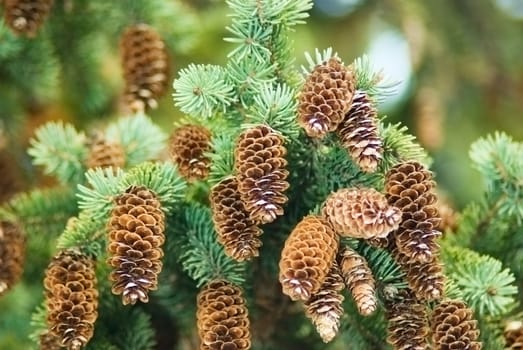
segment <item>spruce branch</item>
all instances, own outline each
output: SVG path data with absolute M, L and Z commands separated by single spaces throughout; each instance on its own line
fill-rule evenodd
M 206 154 L 211 161 L 211 165 L 209 174 L 208 181 L 211 186 L 218 183 L 224 178 L 234 173 L 234 157 L 235 141 L 237 134 L 225 132 L 223 133 L 219 133 L 214 135 L 211 141 L 211 147 L 212 151 Z
M 395 94 L 396 93 L 395 89 L 399 82 L 386 81 L 383 71 L 376 71 L 367 55 L 363 55 L 363 56 L 356 58 L 351 65 L 355 73 L 356 79 L 356 89 L 365 91 L 367 94 L 377 102 L 380 102 L 387 97 Z
M 39 344 L 40 340 L 40 336 L 48 332 L 47 321 L 47 305 L 43 302 L 37 306 L 31 316 L 30 324 L 32 331 L 29 337 L 35 344 Z
M 126 167 L 131 167 L 146 161 L 157 159 L 165 147 L 167 136 L 159 127 L 152 122 L 150 118 L 143 114 L 135 114 L 137 115 L 122 118 L 108 126 L 105 135 L 108 141 L 113 141 L 121 144 L 125 152 Z
M 407 287 L 407 283 L 405 281 L 405 274 L 387 251 L 374 248 L 365 244 L 360 244 L 358 248 L 356 249 L 367 261 L 379 286 L 392 286 L 398 289 L 403 289 Z
M 102 256 L 105 245 L 105 226 L 106 222 L 103 220 L 99 220 L 93 219 L 97 216 L 88 211 L 83 211 L 76 217 L 70 218 L 64 231 L 58 239 L 56 244 L 58 249 L 70 249 L 74 248 L 78 249 L 87 255 L 96 258 Z
M 88 185 L 89 186 L 78 185 L 78 206 L 80 209 L 89 211 L 96 220 L 106 218 L 112 208 L 114 196 L 122 191 L 120 184 L 123 181 L 124 173 L 121 169 L 116 169 L 116 171 L 110 168 L 102 169 L 98 168 L 88 170 L 85 175 Z
M 232 17 L 236 20 L 242 23 L 247 23 L 251 22 L 253 17 L 258 17 L 261 24 L 282 25 L 286 27 L 291 27 L 296 25 L 305 23 L 305 19 L 309 16 L 308 11 L 312 8 L 313 4 L 311 0 L 283 0 L 279 1 L 271 0 L 266 1 L 248 0 L 228 0 L 227 3 L 232 11 Z
M 30 140 L 31 146 L 27 152 L 33 157 L 33 163 L 44 167 L 45 173 L 54 175 L 64 184 L 81 182 L 83 178 L 83 174 L 85 170 L 84 163 L 87 153 L 85 134 L 77 131 L 72 125 L 59 122 L 48 122 L 36 130 L 35 137 Z
M 272 52 L 266 47 L 266 43 L 269 42 L 271 37 L 273 28 L 260 26 L 256 21 L 251 21 L 247 23 L 234 22 L 231 26 L 225 28 L 234 36 L 224 38 L 224 41 L 236 44 L 236 48 L 226 55 L 234 61 L 239 61 L 252 58 L 257 64 L 263 64 L 269 60 Z
M 120 336 L 115 339 L 115 343 L 120 349 L 133 350 L 153 350 L 156 344 L 156 339 L 151 320 L 151 317 L 142 310 L 136 308 L 132 308 L 126 317 L 125 326 Z
M 234 88 L 228 81 L 227 72 L 222 67 L 213 65 L 198 65 L 190 64 L 188 67 L 180 70 L 178 78 L 174 80 L 173 86 L 175 91 L 173 95 L 175 106 L 179 107 L 181 111 L 195 117 L 208 118 L 213 115 L 225 112 L 226 107 L 235 102 Z

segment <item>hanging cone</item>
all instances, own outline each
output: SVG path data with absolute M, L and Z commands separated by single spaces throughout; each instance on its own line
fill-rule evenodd
M 298 122 L 300 126 L 304 128 L 309 137 L 323 138 L 327 133 L 335 130 L 342 121 L 345 115 L 348 111 L 351 105 L 355 88 L 355 80 L 353 72 L 348 68 L 344 66 L 340 59 L 336 57 L 332 57 L 327 61 L 316 66 L 308 76 L 299 95 L 298 116 Z
M 210 160 L 205 153 L 211 151 L 211 132 L 204 127 L 196 125 L 185 125 L 174 130 L 171 136 L 169 146 L 169 150 L 172 161 L 178 166 L 179 173 L 188 181 L 201 180 L 205 179 L 209 173 L 210 165 Z
M 374 277 L 365 259 L 350 247 L 346 247 L 339 253 L 338 258 L 340 262 L 341 273 L 345 284 L 354 299 L 359 312 L 362 316 L 370 316 L 377 308 L 377 302 Z
M 44 286 L 47 309 L 47 322 L 49 329 L 49 337 L 56 336 L 61 346 L 71 350 L 78 350 L 86 345 L 93 335 L 95 322 L 97 318 L 98 296 L 96 276 L 92 260 L 86 256 L 72 251 L 66 251 L 54 256 L 45 273 Z
M 287 162 L 285 158 L 286 150 L 283 137 L 268 126 L 259 125 L 243 131 L 237 142 L 235 152 L 235 167 L 237 174 L 239 192 L 247 210 L 250 214 L 250 218 L 259 224 L 269 223 L 275 220 L 277 216 L 283 215 L 283 206 L 289 199 L 283 194 L 290 186 L 286 179 L 290 173 L 285 169 Z
M 62 348 L 59 343 L 59 338 L 51 333 L 51 332 L 47 331 L 45 332 L 39 336 L 39 350 L 61 350 Z
M 507 323 L 504 332 L 504 336 L 507 349 L 512 350 L 523 350 L 523 322 L 519 321 L 512 321 Z
M 204 286 L 197 296 L 197 327 L 200 340 L 200 350 L 246 350 L 251 348 L 251 344 L 250 325 L 248 317 L 248 311 L 244 297 L 241 288 L 225 280 L 213 280 Z
M 325 201 L 322 211 L 324 217 L 329 221 L 336 232 L 345 237 L 361 238 L 370 239 L 375 237 L 380 238 L 386 237 L 390 231 L 397 228 L 401 219 L 401 213 L 399 209 L 388 205 L 384 196 L 377 191 L 371 188 L 349 188 L 339 190 L 331 194 Z
M 329 342 L 337 335 L 340 324 L 340 319 L 343 314 L 343 308 L 342 303 L 344 299 L 343 295 L 340 293 L 343 288 L 343 281 L 340 272 L 340 268 L 335 260 L 330 270 L 320 288 L 318 292 L 312 295 L 308 300 L 304 302 L 306 316 L 311 319 L 319 334 L 325 343 Z
M 319 291 L 335 259 L 339 241 L 338 237 L 329 225 L 323 218 L 314 216 L 307 216 L 296 226 L 287 239 L 281 254 L 279 265 L 280 272 L 279 279 L 283 289 L 283 293 L 287 295 L 293 300 L 306 300 Z
M 4 0 L 4 20 L 5 22 L 15 34 L 30 37 L 35 37 L 40 28 L 49 15 L 54 0 Z
M 226 254 L 238 261 L 243 261 L 248 260 L 259 255 L 259 249 L 262 244 L 259 238 L 262 232 L 250 218 L 241 199 L 238 190 L 238 184 L 236 178 L 228 178 L 223 180 L 212 188 L 210 194 L 210 199 L 213 221 L 215 229 L 218 235 L 218 241 L 224 246 Z
M 26 242 L 25 237 L 20 227 L 11 222 L 5 221 L 0 221 L 0 297 L 13 287 L 20 279 L 22 275 L 24 267 Z
M 122 64 L 125 82 L 125 87 L 124 96 L 126 104 L 132 112 L 142 112 L 149 108 L 156 108 L 158 104 L 158 99 L 166 93 L 169 82 L 169 62 L 166 48 L 162 39 L 156 31 L 151 27 L 145 24 L 137 24 L 129 27 L 123 32 L 121 39 L 121 48 Z
M 112 211 L 108 226 L 109 234 L 108 252 L 109 256 L 108 262 L 113 269 L 109 277 L 113 283 L 112 290 L 113 294 L 122 296 L 123 305 L 134 304 L 139 300 L 144 303 L 148 302 L 148 294 L 150 290 L 156 290 L 158 275 L 162 269 L 163 245 L 165 238 L 164 234 L 165 218 L 159 201 L 153 192 L 142 186 L 132 186 L 127 191 L 116 198 L 116 205 Z
M 125 152 L 122 146 L 118 143 L 108 141 L 103 134 L 97 133 L 93 138 L 89 145 L 89 151 L 86 163 L 88 169 L 101 168 L 123 168 L 125 164 Z
M 420 303 L 411 295 L 403 289 L 400 293 L 397 299 L 393 301 L 389 301 L 386 307 L 386 317 L 388 321 L 387 335 L 387 342 L 391 345 L 394 350 L 424 350 L 428 349 L 427 336 L 429 330 L 426 309 L 425 305 Z
M 365 172 L 372 172 L 376 171 L 378 165 L 381 160 L 383 155 L 382 141 L 378 134 L 377 125 L 377 111 L 372 101 L 365 91 L 358 90 L 354 95 L 354 100 L 342 123 L 338 126 L 337 133 L 342 145 L 349 153 L 354 162 Z
M 477 327 L 477 322 L 473 316 L 473 311 L 467 307 L 465 303 L 459 300 L 451 300 L 440 303 L 434 310 L 431 319 L 432 337 L 436 350 L 457 349 L 478 350 L 482 348 L 482 343 L 477 341 L 479 337 L 479 330 Z
M 399 164 L 390 169 L 385 178 L 385 189 L 388 203 L 402 210 L 402 220 L 399 228 L 395 233 L 395 243 L 400 252 L 408 256 L 411 260 L 426 263 L 431 261 L 438 255 L 439 247 L 436 240 L 441 234 L 437 229 L 440 221 L 435 203 L 437 199 L 433 191 L 435 184 L 432 179 L 432 175 L 422 164 L 413 161 Z

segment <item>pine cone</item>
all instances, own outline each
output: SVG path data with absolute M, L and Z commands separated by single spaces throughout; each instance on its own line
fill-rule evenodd
M 203 180 L 208 176 L 210 167 L 210 160 L 204 153 L 211 151 L 211 133 L 204 127 L 196 125 L 185 125 L 174 130 L 171 136 L 169 149 L 172 161 L 176 164 L 181 175 L 188 181 Z
M 458 214 L 449 203 L 446 203 L 442 201 L 437 201 L 437 207 L 438 213 L 441 219 L 441 220 L 437 228 L 438 231 L 443 232 L 456 232 L 458 225 Z
M 127 106 L 134 112 L 142 112 L 149 108 L 156 108 L 158 104 L 157 100 L 164 95 L 167 90 L 169 81 L 169 64 L 167 52 L 165 45 L 159 34 L 151 27 L 145 24 L 136 24 L 127 28 L 122 35 L 121 42 L 122 66 L 124 71 L 125 87 L 124 96 Z
M 86 164 L 88 169 L 101 168 L 123 168 L 125 163 L 125 152 L 122 146 L 118 143 L 114 142 L 110 142 L 101 134 L 96 134 L 89 146 L 89 152 Z
M 112 212 L 108 226 L 109 234 L 109 241 L 108 250 L 109 256 L 108 263 L 114 268 L 109 278 L 113 281 L 112 292 L 116 295 L 122 295 L 123 305 L 134 304 L 139 300 L 144 303 L 148 302 L 148 291 L 157 289 L 157 279 L 162 267 L 163 250 L 165 221 L 160 202 L 153 192 L 142 186 L 131 186 L 127 191 L 116 198 L 116 204 Z
M 437 198 L 432 190 L 436 184 L 432 180 L 432 175 L 422 164 L 413 161 L 399 164 L 390 169 L 386 175 L 385 188 L 389 204 L 402 210 L 402 220 L 399 228 L 395 233 L 395 241 L 399 250 L 413 260 L 421 262 L 430 262 L 439 253 L 439 247 L 436 240 L 442 233 L 436 230 L 440 222 L 435 204 Z
M 395 301 L 387 305 L 386 316 L 388 323 L 388 330 L 387 342 L 392 346 L 394 350 L 424 350 L 428 349 L 427 337 L 428 333 L 427 315 L 425 306 L 417 301 L 414 297 L 403 289 Z
M 5 8 L 4 11 L 4 18 L 5 22 L 16 35 L 24 35 L 28 37 L 35 37 L 38 31 L 43 24 L 50 12 L 54 0 L 5 0 L 4 3 Z
M 241 199 L 238 190 L 238 184 L 236 178 L 228 178 L 223 180 L 212 188 L 210 195 L 210 200 L 213 217 L 213 221 L 215 229 L 218 234 L 218 241 L 224 246 L 226 254 L 238 261 L 243 261 L 248 260 L 259 255 L 259 249 L 262 244 L 259 238 L 262 232 L 250 218 Z
M 25 237 L 20 227 L 11 222 L 5 221 L 0 221 L 0 296 L 4 295 L 11 288 L 19 281 L 22 275 L 24 267 L 26 242 Z
M 308 300 L 304 302 L 306 316 L 311 319 L 323 341 L 327 344 L 337 335 L 340 324 L 340 319 L 344 312 L 342 304 L 344 297 L 340 292 L 343 288 L 343 281 L 340 272 L 340 268 L 335 260 L 330 270 L 320 288 L 318 292 L 312 295 Z
M 296 226 L 287 239 L 281 254 L 279 265 L 280 272 L 279 279 L 283 289 L 283 293 L 287 295 L 293 300 L 306 300 L 319 291 L 335 259 L 339 241 L 338 237 L 327 222 L 323 218 L 314 216 L 307 216 Z
M 51 333 L 51 332 L 47 331 L 39 335 L 39 349 L 42 350 L 61 350 L 62 348 L 59 343 L 59 338 Z
M 369 267 L 365 258 L 349 247 L 345 247 L 338 255 L 341 271 L 345 285 L 350 292 L 354 299 L 360 314 L 364 316 L 369 316 L 377 309 L 377 301 L 375 287 L 375 280 L 371 270 Z
M 71 350 L 83 348 L 93 335 L 94 325 L 97 318 L 98 296 L 96 276 L 92 260 L 86 256 L 72 251 L 64 251 L 53 258 L 45 273 L 44 286 L 48 313 L 47 320 L 50 335 L 58 338 L 60 345 Z
M 248 311 L 244 297 L 241 288 L 230 283 L 224 280 L 213 280 L 203 287 L 197 297 L 197 325 L 199 336 L 201 341 L 200 350 L 242 350 L 251 348 L 250 323 L 248 317 Z
M 250 218 L 259 224 L 265 224 L 274 221 L 276 217 L 283 214 L 283 206 L 288 199 L 283 192 L 288 189 L 289 183 L 285 180 L 290 173 L 285 169 L 287 162 L 285 158 L 286 150 L 283 145 L 284 141 L 283 137 L 268 126 L 258 125 L 243 132 L 238 139 L 235 151 L 235 166 L 237 174 L 239 192 L 247 210 L 250 214 Z
M 352 101 L 355 88 L 355 79 L 352 71 L 343 65 L 340 59 L 336 57 L 332 57 L 327 61 L 316 66 L 308 76 L 302 89 L 299 95 L 298 118 L 299 125 L 304 128 L 307 134 L 311 137 L 322 138 L 329 132 L 334 131 L 342 121 L 345 115 L 350 108 Z
M 366 189 L 350 188 L 339 190 L 331 194 L 325 201 L 322 211 L 323 215 L 331 224 L 336 232 L 341 235 L 347 237 L 370 239 L 376 237 L 381 238 L 387 236 L 390 231 L 398 227 L 401 217 L 401 213 L 399 209 L 388 205 L 384 196 L 377 191 L 371 188 Z
M 477 322 L 473 317 L 473 311 L 467 307 L 465 303 L 459 300 L 451 300 L 440 303 L 433 311 L 431 319 L 431 325 L 433 336 L 433 342 L 438 350 L 468 349 L 473 350 L 481 350 L 482 344 L 476 341 L 479 336 L 479 331 L 477 328 Z
M 512 350 L 523 350 L 523 322 L 519 321 L 513 321 L 506 324 L 504 332 L 504 336 L 506 344 L 506 348 Z
M 372 172 L 376 171 L 378 164 L 381 160 L 383 151 L 382 146 L 382 141 L 378 133 L 376 120 L 377 118 L 377 111 L 372 100 L 369 97 L 366 92 L 359 90 L 355 93 L 351 107 L 341 124 L 338 126 L 337 133 L 340 140 L 343 146 L 349 153 L 354 162 L 365 172 Z

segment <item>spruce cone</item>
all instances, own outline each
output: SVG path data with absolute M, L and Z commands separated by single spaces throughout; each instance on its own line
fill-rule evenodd
M 322 138 L 329 132 L 334 131 L 342 121 L 345 115 L 350 108 L 352 101 L 355 88 L 355 79 L 352 71 L 343 65 L 340 59 L 336 57 L 332 57 L 328 61 L 318 65 L 314 68 L 306 80 L 302 90 L 299 95 L 298 118 L 299 125 L 304 128 L 307 134 L 311 137 Z
M 59 343 L 59 338 L 51 333 L 51 332 L 47 331 L 39 335 L 39 349 L 42 350 L 61 350 L 62 348 Z
M 250 332 L 247 306 L 241 288 L 230 283 L 224 280 L 213 280 L 203 287 L 197 297 L 197 325 L 199 336 L 201 340 L 200 350 L 242 350 L 251 348 L 251 337 Z
M 89 146 L 89 154 L 86 162 L 87 168 L 92 169 L 99 167 L 102 168 L 123 168 L 125 163 L 125 153 L 123 147 L 119 143 L 113 142 L 109 142 L 101 133 L 94 136 L 92 141 Z
M 259 238 L 262 232 L 249 217 L 238 191 L 238 184 L 236 178 L 228 178 L 223 180 L 212 188 L 210 195 L 210 200 L 213 217 L 213 221 L 215 229 L 218 234 L 218 241 L 224 246 L 226 254 L 238 261 L 248 260 L 259 255 L 259 249 L 262 244 Z
M 451 300 L 442 302 L 434 309 L 431 320 L 431 325 L 433 336 L 433 341 L 437 350 L 445 350 L 462 349 L 479 350 L 483 345 L 477 341 L 480 332 L 477 328 L 477 322 L 473 317 L 473 311 L 467 307 L 465 303 L 459 300 Z
M 307 216 L 296 226 L 287 239 L 281 254 L 281 259 L 279 263 L 280 272 L 279 279 L 282 285 L 283 293 L 289 296 L 293 300 L 306 300 L 319 291 L 335 259 L 339 238 L 328 224 L 323 218 L 314 216 Z
M 397 300 L 387 305 L 386 316 L 388 323 L 388 333 L 387 342 L 392 346 L 394 350 L 424 350 L 428 349 L 428 344 L 426 339 L 428 332 L 427 315 L 425 305 L 420 303 L 411 295 L 405 291 L 401 291 Z
M 369 316 L 377 309 L 377 301 L 375 287 L 375 280 L 365 258 L 349 247 L 345 247 L 339 254 L 339 258 L 341 271 L 344 282 L 354 299 L 360 314 L 364 316 Z
M 378 164 L 382 158 L 383 149 L 382 148 L 382 141 L 378 134 L 376 119 L 377 119 L 377 111 L 372 101 L 364 91 L 357 90 L 355 94 L 353 102 L 342 123 L 338 126 L 337 133 L 343 146 L 349 153 L 354 162 L 365 172 L 372 172 L 376 171 Z
M 366 189 L 350 188 L 339 190 L 331 194 L 326 200 L 323 207 L 322 212 L 324 216 L 331 224 L 336 232 L 341 235 L 347 237 L 371 239 L 376 237 L 381 238 L 386 237 L 390 231 L 397 228 L 401 219 L 401 213 L 399 209 L 388 205 L 386 199 L 382 194 L 371 188 Z
M 239 192 L 251 219 L 260 224 L 270 223 L 283 213 L 282 205 L 289 199 L 284 195 L 284 191 L 288 189 L 289 184 L 286 180 L 289 173 L 285 168 L 287 164 L 285 157 L 287 151 L 283 145 L 284 141 L 283 137 L 268 126 L 258 125 L 243 132 L 238 139 L 235 151 L 235 166 L 237 174 Z
M 4 11 L 4 18 L 5 22 L 16 35 L 24 35 L 28 37 L 35 37 L 38 31 L 43 24 L 50 12 L 54 0 L 5 0 L 4 3 L 5 8 Z
M 175 129 L 171 136 L 169 150 L 172 161 L 176 164 L 181 175 L 188 181 L 201 180 L 206 178 L 209 172 L 210 164 L 210 160 L 204 153 L 211 151 L 211 133 L 204 127 L 196 125 L 186 125 L 179 128 Z
M 121 42 L 122 66 L 124 71 L 125 87 L 124 96 L 127 106 L 134 112 L 142 112 L 149 108 L 156 108 L 158 104 L 157 100 L 164 95 L 167 90 L 169 81 L 169 65 L 167 51 L 164 42 L 156 31 L 151 27 L 145 24 L 137 24 L 128 27 L 122 35 Z
M 343 314 L 343 308 L 342 303 L 344 299 L 343 295 L 340 293 L 343 288 L 343 281 L 340 272 L 340 268 L 335 260 L 329 272 L 317 293 L 313 294 L 308 300 L 304 302 L 306 316 L 311 319 L 323 341 L 328 344 L 337 334 L 340 324 L 340 319 Z
M 390 169 L 386 176 L 385 187 L 389 204 L 402 210 L 402 220 L 399 228 L 395 233 L 396 245 L 400 251 L 414 261 L 425 263 L 430 262 L 439 253 L 439 247 L 436 240 L 442 233 L 436 230 L 440 222 L 435 204 L 437 198 L 433 191 L 435 184 L 429 171 L 420 163 L 413 161 L 399 164 Z
M 512 321 L 507 324 L 505 328 L 504 335 L 505 340 L 506 344 L 506 348 L 512 350 L 523 350 L 523 322 L 519 321 Z
M 25 250 L 26 242 L 25 237 L 20 227 L 11 222 L 5 221 L 0 221 L 0 297 L 4 294 L 16 284 L 20 279 L 23 273 L 25 258 Z
M 65 251 L 54 257 L 48 267 L 45 274 L 44 285 L 48 314 L 47 319 L 50 337 L 54 336 L 58 338 L 60 345 L 70 350 L 76 350 L 84 347 L 93 335 L 94 325 L 97 318 L 98 294 L 96 287 L 96 276 L 92 260 L 86 256 L 72 251 Z
M 134 304 L 139 300 L 144 303 L 148 302 L 148 291 L 157 289 L 157 279 L 162 267 L 163 250 L 165 221 L 160 202 L 153 192 L 142 186 L 131 186 L 127 191 L 116 198 L 116 204 L 112 212 L 108 226 L 109 234 L 109 242 L 108 249 L 109 257 L 108 262 L 113 268 L 110 278 L 113 283 L 112 290 L 113 294 L 122 296 L 123 305 Z

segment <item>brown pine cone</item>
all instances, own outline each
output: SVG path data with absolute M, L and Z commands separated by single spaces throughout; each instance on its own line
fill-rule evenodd
M 49 335 L 57 337 L 60 345 L 70 350 L 78 350 L 86 345 L 93 335 L 94 325 L 98 315 L 97 311 L 98 303 L 98 292 L 96 288 L 96 278 L 94 265 L 91 259 L 79 253 L 71 251 L 63 251 L 53 258 L 45 273 L 44 286 L 48 314 L 47 319 L 49 330 Z
M 329 221 L 336 232 L 341 235 L 347 237 L 370 239 L 375 237 L 382 238 L 387 236 L 389 232 L 397 228 L 401 219 L 401 213 L 399 209 L 388 205 L 384 195 L 371 188 L 346 188 L 330 194 L 324 203 L 322 210 L 323 216 Z
M 337 129 L 337 133 L 342 145 L 349 153 L 354 162 L 365 172 L 372 172 L 376 171 L 378 164 L 381 160 L 383 151 L 382 142 L 377 129 L 377 111 L 372 100 L 369 97 L 366 92 L 359 90 L 354 94 L 354 98 L 350 109 Z
M 241 288 L 225 280 L 213 280 L 204 286 L 197 296 L 197 327 L 199 336 L 201 341 L 200 350 L 245 350 L 251 348 L 250 323 L 248 317 L 248 311 L 244 297 Z
M 208 176 L 211 164 L 209 159 L 204 153 L 211 151 L 211 132 L 204 127 L 196 125 L 185 125 L 174 130 L 170 138 L 169 146 L 169 150 L 172 161 L 177 165 L 180 173 L 187 181 L 202 180 Z
M 59 338 L 51 333 L 51 332 L 47 331 L 39 335 L 39 349 L 42 350 L 61 350 L 62 348 L 59 343 Z
M 433 342 L 437 350 L 444 350 L 463 349 L 478 350 L 482 348 L 482 343 L 477 341 L 479 337 L 479 329 L 477 329 L 477 322 L 473 316 L 473 312 L 463 301 L 457 300 L 448 300 L 440 303 L 433 311 L 431 319 L 431 323 Z
M 293 300 L 306 300 L 319 291 L 334 261 L 338 247 L 339 239 L 328 223 L 323 218 L 315 216 L 307 216 L 296 226 L 287 239 L 281 254 L 279 265 L 280 272 L 279 279 L 282 285 L 283 293 L 289 296 Z
M 375 286 L 375 280 L 371 270 L 369 267 L 365 258 L 349 247 L 345 247 L 338 255 L 341 271 L 344 283 L 354 299 L 360 314 L 364 316 L 370 316 L 377 308 L 377 302 Z
M 402 210 L 402 218 L 400 226 L 395 233 L 396 245 L 400 251 L 412 260 L 423 262 L 430 262 L 439 253 L 439 246 L 436 240 L 442 234 L 437 230 L 440 220 L 435 204 L 437 199 L 433 189 L 435 185 L 431 172 L 425 169 L 423 165 L 414 161 L 397 164 L 386 173 L 385 188 L 387 199 L 389 204 Z
M 121 47 L 122 65 L 124 73 L 125 85 L 124 97 L 126 104 L 132 112 L 142 112 L 149 108 L 156 108 L 158 104 L 157 100 L 165 94 L 167 90 L 169 82 L 169 61 L 167 51 L 164 42 L 158 33 L 151 27 L 145 24 L 138 24 L 128 27 L 123 33 L 121 39 Z
M 9 290 L 20 280 L 23 272 L 25 260 L 25 256 L 26 240 L 21 228 L 13 223 L 8 221 L 0 221 L 0 296 L 4 295 Z
M 285 158 L 286 150 L 283 137 L 268 126 L 258 125 L 242 132 L 237 142 L 235 152 L 235 167 L 237 174 L 239 192 L 247 210 L 250 214 L 250 218 L 259 224 L 265 224 L 273 221 L 284 212 L 283 206 L 289 199 L 283 194 L 290 186 L 286 179 L 290 173 L 285 169 L 287 162 Z
M 337 335 L 340 324 L 340 319 L 344 312 L 342 304 L 344 298 L 340 291 L 343 289 L 343 281 L 340 272 L 340 268 L 335 259 L 333 264 L 318 292 L 312 295 L 309 299 L 304 302 L 306 316 L 311 319 L 323 341 L 327 344 Z
M 506 324 L 504 332 L 504 336 L 506 344 L 506 348 L 512 350 L 523 350 L 523 322 L 519 321 L 513 321 Z
M 163 253 L 162 246 L 164 242 L 165 217 L 157 196 L 150 190 L 142 186 L 131 186 L 127 191 L 116 198 L 116 204 L 112 211 L 108 226 L 109 234 L 108 255 L 109 253 L 108 263 L 114 268 L 109 277 L 113 283 L 112 290 L 113 294 L 122 296 L 123 305 L 134 304 L 139 300 L 144 303 L 148 302 L 148 291 L 157 289 L 157 279 L 162 267 L 162 261 Z
M 226 178 L 212 188 L 210 194 L 210 200 L 213 217 L 213 221 L 215 229 L 218 235 L 218 241 L 224 246 L 226 254 L 238 261 L 243 261 L 248 260 L 259 255 L 259 249 L 262 244 L 259 238 L 263 231 L 250 219 L 238 191 L 238 184 L 236 178 Z
M 5 22 L 16 35 L 24 35 L 28 37 L 35 37 L 38 31 L 48 16 L 50 12 L 53 2 L 53 0 L 4 0 L 4 18 Z
M 332 57 L 327 61 L 316 66 L 308 76 L 299 95 L 298 118 L 299 125 L 304 128 L 308 136 L 313 137 L 320 138 L 324 137 L 327 133 L 335 130 L 341 122 L 350 108 L 352 101 L 355 88 L 355 78 L 351 69 L 344 66 L 340 59 L 336 57 Z
M 89 145 L 89 152 L 86 163 L 88 169 L 101 168 L 123 168 L 125 164 L 125 152 L 122 146 L 116 142 L 110 142 L 101 134 L 96 134 Z
M 409 293 L 405 291 L 401 291 L 399 297 L 386 305 L 386 317 L 388 321 L 387 335 L 387 342 L 391 345 L 394 350 L 424 350 L 428 349 L 427 336 L 429 332 L 426 307 L 420 303 Z
M 437 207 L 438 213 L 441 219 L 441 220 L 437 228 L 438 231 L 443 232 L 456 232 L 458 225 L 458 219 L 459 215 L 453 208 L 450 204 L 439 200 L 437 203 Z

